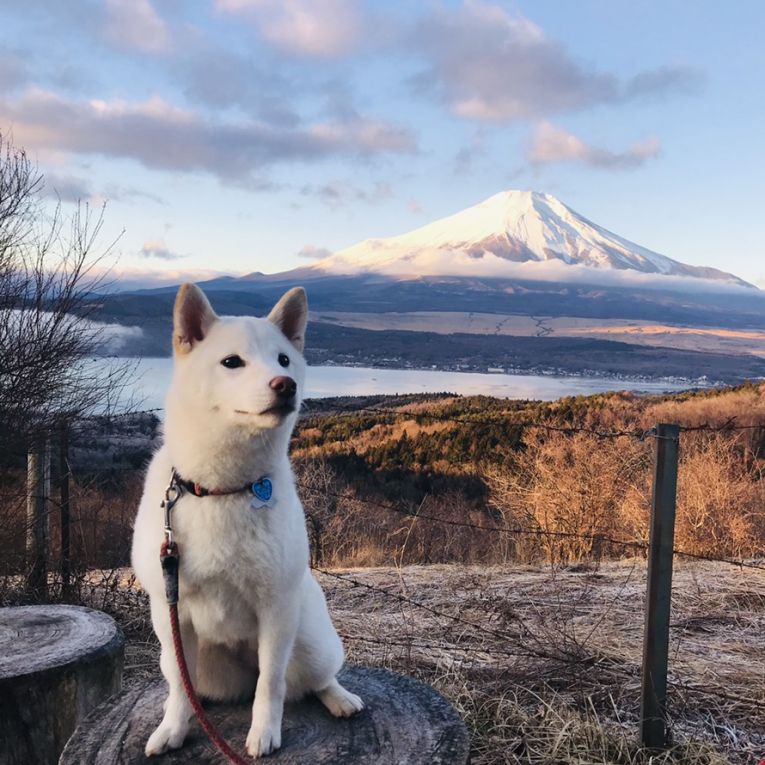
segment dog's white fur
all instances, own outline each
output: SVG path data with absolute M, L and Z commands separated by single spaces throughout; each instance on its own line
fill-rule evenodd
M 344 660 L 342 645 L 330 619 L 323 593 L 308 567 L 309 553 L 304 517 L 286 452 L 304 384 L 305 364 L 302 354 L 307 314 L 305 292 L 299 288 L 289 291 L 266 318 L 217 317 L 200 289 L 187 283 L 177 294 L 174 315 L 174 372 L 166 403 L 164 442 L 150 464 L 135 527 L 132 556 L 135 573 L 150 597 L 153 626 L 162 646 L 160 666 L 170 688 L 163 718 L 146 745 L 147 756 L 182 746 L 192 713 L 182 686 L 174 652 L 159 556 L 163 533 L 163 513 L 160 507 L 173 467 L 185 478 L 211 489 L 234 489 L 267 475 L 273 483 L 273 500 L 268 507 L 253 509 L 248 494 L 203 497 L 184 494 L 173 511 L 174 530 L 180 553 L 179 613 L 186 658 L 199 695 L 225 701 L 254 695 L 252 725 L 245 744 L 249 754 L 258 757 L 280 747 L 283 701 L 314 692 L 334 716 L 349 716 L 364 707 L 360 699 L 340 685 L 335 677 Z M 264 413 L 276 400 L 269 381 L 286 374 L 297 382 L 296 410 L 289 414 Z M 244 360 L 245 366 L 228 370 L 220 361 L 234 353 Z M 283 368 L 277 359 L 282 352 L 290 358 L 289 367 Z

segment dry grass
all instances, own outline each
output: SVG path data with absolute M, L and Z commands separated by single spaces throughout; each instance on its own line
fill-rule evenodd
M 393 502 L 374 481 L 343 482 L 323 452 L 341 450 L 363 455 L 373 441 L 417 438 L 440 434 L 446 423 L 417 420 L 415 411 L 433 411 L 433 404 L 419 403 L 402 409 L 401 418 L 358 433 L 338 429 L 338 441 L 311 446 L 324 456 L 297 464 L 315 560 L 357 580 L 357 584 L 320 575 L 351 661 L 389 667 L 427 680 L 450 698 L 473 730 L 473 765 L 642 764 L 665 762 L 745 765 L 765 757 L 765 577 L 762 571 L 721 564 L 677 562 L 673 603 L 670 715 L 676 748 L 653 759 L 636 746 L 646 562 L 626 558 L 636 547 L 596 541 L 599 536 L 646 543 L 653 444 L 630 438 L 604 439 L 531 430 L 505 460 L 439 466 L 445 477 L 484 481 L 488 496 L 470 497 L 453 482 L 407 497 L 409 516 L 385 508 Z M 765 542 L 765 444 L 761 427 L 735 432 L 682 434 L 675 546 L 702 555 L 761 558 Z M 92 567 L 124 563 L 135 499 L 115 478 L 106 493 L 96 474 L 73 486 L 76 524 L 73 542 L 78 561 L 76 587 L 68 597 L 114 614 L 127 634 L 126 683 L 157 673 L 157 646 L 151 631 L 148 603 L 125 568 L 82 573 Z M 624 395 L 550 403 L 545 415 L 599 430 L 640 429 L 661 420 L 689 425 L 764 422 L 765 386 L 749 387 L 712 396 L 681 395 L 667 402 Z M 0 542 L 11 577 L 0 577 L 0 603 L 11 604 L 21 585 L 23 530 L 23 500 L 9 477 L 2 488 L 6 498 L 0 520 Z M 487 532 L 485 527 L 530 528 L 531 534 Z M 433 609 L 425 611 L 406 598 Z
M 718 431 L 681 433 L 675 546 L 694 555 L 744 559 L 763 555 L 765 541 L 765 384 L 703 394 L 686 393 L 671 397 L 640 397 L 625 393 L 559 401 L 539 407 L 468 399 L 442 399 L 414 406 L 409 402 L 381 415 L 328 415 L 321 438 L 310 439 L 299 433 L 292 453 L 318 559 L 324 565 L 357 567 L 403 563 L 514 563 L 544 560 L 560 563 L 621 556 L 647 544 L 655 441 L 628 436 L 599 438 L 588 432 L 563 433 L 529 426 L 519 435 L 502 427 L 504 422 L 528 421 L 589 431 L 643 433 L 658 422 L 674 422 L 689 428 L 708 426 Z M 626 540 L 634 546 L 602 545 L 598 538 Z M 504 528 L 508 533 L 486 533 L 469 526 Z
M 512 470 L 489 468 L 486 476 L 492 491 L 492 500 L 507 525 L 555 533 L 584 534 L 584 539 L 528 538 L 519 540 L 513 549 L 516 559 L 531 560 L 539 556 L 541 544 L 547 560 L 567 562 L 595 555 L 594 535 L 647 543 L 653 464 L 652 444 L 621 437 L 599 445 L 590 435 L 532 434 L 527 437 L 527 448 L 516 456 Z M 746 454 L 748 432 L 731 434 L 685 433 L 682 439 L 678 479 L 675 547 L 687 553 L 717 557 L 750 558 L 762 553 L 765 543 L 765 483 L 762 464 Z M 606 557 L 620 554 L 617 548 L 605 551 Z
M 471 728 L 473 765 L 645 765 L 665 763 L 688 765 L 749 765 L 765 755 L 765 654 L 761 648 L 765 625 L 765 576 L 758 570 L 741 570 L 720 563 L 677 563 L 675 579 L 671 641 L 671 726 L 676 746 L 660 756 L 644 753 L 637 745 L 645 563 L 640 559 L 600 565 L 490 567 L 445 565 L 332 571 L 359 584 L 318 573 L 351 662 L 385 667 L 419 677 L 449 697 Z M 146 599 L 125 569 L 114 572 L 92 572 L 82 593 L 84 600 L 117 616 L 128 638 L 125 683 L 156 674 L 158 646 L 151 632 Z M 440 616 L 379 592 L 378 587 L 458 619 Z

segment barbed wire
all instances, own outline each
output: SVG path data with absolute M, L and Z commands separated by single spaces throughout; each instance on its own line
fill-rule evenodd
M 521 651 L 511 651 L 493 646 L 475 646 L 418 641 L 416 637 L 408 641 L 340 633 L 343 639 L 385 647 L 392 646 L 410 649 L 435 650 L 465 654 L 482 654 L 491 656 L 508 657 L 538 658 L 555 661 L 568 667 L 583 666 L 601 666 L 603 661 L 610 657 L 584 656 L 572 653 L 552 654 L 547 651 L 539 651 L 532 649 Z M 347 574 L 340 574 L 317 567 L 312 567 L 315 571 L 339 580 L 354 587 L 362 587 L 385 597 L 414 606 L 435 615 L 467 625 L 496 639 L 514 639 L 513 635 L 506 635 L 490 628 L 439 610 L 420 602 L 378 586 L 363 582 Z M 750 705 L 762 706 L 758 700 L 733 695 L 712 687 L 681 681 L 668 680 L 669 685 L 695 694 L 713 696 L 730 701 L 736 701 Z M 622 676 L 631 677 L 640 672 L 639 667 L 624 665 L 611 665 L 608 669 Z M 589 638 L 600 623 L 599 620 L 582 644 L 578 646 L 581 652 Z M 615 598 L 614 602 L 619 599 L 631 575 L 631 571 Z
M 515 420 L 510 418 L 516 413 L 505 411 L 493 413 L 493 416 L 471 417 L 434 412 L 410 411 L 401 408 L 359 407 L 337 405 L 336 411 L 332 411 L 332 407 L 328 407 L 329 411 L 313 412 L 309 409 L 301 413 L 304 418 L 322 418 L 353 415 L 363 413 L 387 416 L 408 417 L 415 420 L 422 419 L 441 422 L 450 422 L 474 425 L 505 424 L 509 426 L 527 429 L 539 429 L 573 435 L 581 433 L 593 436 L 600 439 L 608 439 L 625 437 L 644 440 L 655 436 L 655 429 L 638 427 L 613 430 L 604 430 L 586 426 L 562 425 L 527 419 Z M 680 432 L 733 432 L 751 430 L 765 430 L 765 423 L 737 425 L 735 416 L 720 424 L 705 423 L 693 426 L 679 426 Z M 401 407 L 412 406 L 403 403 Z
M 129 409 L 122 412 L 107 412 L 90 414 L 90 415 L 79 416 L 70 422 L 73 423 L 83 423 L 96 421 L 120 419 L 124 418 L 137 417 L 142 415 L 155 414 L 164 411 L 164 407 L 156 407 L 154 408 L 135 410 Z
M 731 694 L 710 686 L 705 686 L 694 683 L 690 683 L 686 681 L 674 680 L 668 678 L 667 683 L 670 687 L 690 692 L 692 694 L 704 694 L 714 696 L 724 700 L 751 705 L 762 709 L 765 705 L 765 701 Z
M 467 654 L 483 654 L 492 656 L 534 658 L 552 660 L 569 667 L 580 666 L 592 667 L 600 664 L 609 657 L 587 656 L 583 657 L 572 653 L 557 654 L 529 649 L 522 651 L 510 651 L 492 646 L 471 646 L 418 641 L 414 638 L 408 641 L 365 636 L 351 635 L 344 633 L 340 635 L 345 639 L 384 647 L 391 646 L 429 650 L 437 650 Z M 497 631 L 434 608 L 428 605 L 378 586 L 363 582 L 349 575 L 333 572 L 317 567 L 311 567 L 316 571 L 355 587 L 362 587 L 385 597 L 417 607 L 435 615 L 470 626 L 497 639 L 514 639 L 513 635 L 506 635 Z M 668 686 L 694 694 L 711 696 L 760 708 L 764 705 L 760 700 L 733 695 L 714 687 L 685 681 L 668 679 Z M 608 668 L 623 676 L 630 677 L 640 673 L 639 666 L 613 665 Z M 618 600 L 629 578 L 630 574 L 613 601 Z M 584 648 L 586 641 L 579 648 Z
M 338 405 L 332 405 L 321 411 L 313 411 L 309 408 L 301 410 L 300 415 L 302 419 L 350 416 L 366 413 L 382 416 L 407 417 L 416 420 L 425 420 L 473 425 L 491 425 L 502 424 L 523 429 L 538 429 L 570 435 L 579 434 L 590 435 L 599 439 L 633 438 L 640 441 L 655 437 L 655 429 L 638 427 L 612 430 L 604 430 L 588 426 L 562 425 L 528 419 L 512 419 L 514 412 L 502 411 L 486 416 L 467 417 L 462 415 L 419 411 L 409 411 L 401 408 L 361 407 Z M 679 425 L 680 433 L 702 432 L 717 433 L 739 432 L 753 430 L 765 430 L 765 423 L 736 424 L 737 417 L 731 417 L 721 424 L 704 423 L 697 425 Z M 147 409 L 112 413 L 95 414 L 77 418 L 77 422 L 82 422 L 117 419 L 164 412 L 164 406 Z M 411 406 L 403 403 L 400 407 Z
M 301 410 L 300 415 L 302 419 L 348 416 L 363 413 L 388 416 L 408 416 L 414 419 L 425 419 L 474 425 L 503 423 L 501 417 L 511 416 L 513 412 L 499 412 L 493 417 L 481 417 L 469 418 L 464 416 L 427 412 L 412 412 L 389 408 L 363 407 L 346 407 L 339 405 L 330 405 L 329 410 L 313 411 L 309 408 Z M 516 420 L 507 422 L 509 426 L 529 429 L 538 428 L 560 433 L 585 433 L 600 438 L 608 438 L 629 437 L 643 440 L 651 436 L 651 429 L 636 428 L 622 430 L 606 431 L 584 426 L 564 426 L 532 420 Z M 88 422 L 132 417 L 149 414 L 154 414 L 165 411 L 164 406 L 149 409 L 125 411 L 126 412 L 95 414 L 78 417 L 75 422 Z M 303 402 L 304 406 L 311 400 Z
M 302 413 L 304 418 L 316 417 L 323 418 L 335 416 L 350 416 L 361 413 L 368 413 L 378 415 L 402 417 L 408 417 L 415 420 L 422 419 L 440 422 L 449 422 L 473 425 L 490 425 L 505 424 L 511 427 L 526 428 L 540 428 L 551 431 L 566 433 L 585 433 L 600 438 L 606 438 L 629 437 L 644 440 L 649 434 L 648 430 L 640 428 L 622 430 L 606 431 L 584 426 L 568 426 L 556 425 L 528 419 L 520 420 L 504 419 L 512 417 L 513 412 L 498 412 L 488 417 L 467 417 L 460 415 L 449 415 L 442 413 L 415 411 L 417 412 L 385 408 L 369 407 L 347 407 L 337 406 L 341 414 L 332 411 L 316 412 L 306 411 Z
M 412 511 L 392 504 L 359 497 L 355 495 L 329 491 L 312 486 L 304 482 L 298 481 L 298 486 L 314 493 L 321 495 L 358 502 L 364 505 L 385 509 L 407 517 L 413 520 L 425 520 L 442 524 L 476 530 L 515 535 L 543 536 L 584 540 L 612 544 L 616 546 L 631 547 L 643 550 L 649 549 L 647 543 L 641 541 L 616 539 L 604 534 L 588 534 L 540 529 L 533 529 L 521 527 L 488 526 L 442 518 Z
M 716 557 L 709 555 L 694 553 L 674 548 L 673 553 L 678 556 L 683 557 L 711 562 L 725 563 L 740 568 L 747 568 L 765 571 L 765 565 L 761 565 L 756 563 L 741 559 L 725 558 Z
M 317 566 L 312 566 L 313 570 L 354 587 L 360 587 L 370 591 L 376 592 L 390 599 L 416 607 L 436 616 L 448 619 L 496 638 L 504 640 L 512 639 L 512 635 L 495 630 L 465 619 L 461 616 L 444 612 L 408 597 L 381 587 L 364 582 L 350 575 L 337 573 Z
M 300 413 L 301 419 L 351 416 L 366 413 L 381 416 L 408 417 L 417 420 L 422 419 L 441 422 L 449 422 L 473 425 L 506 424 L 512 427 L 528 429 L 539 429 L 567 434 L 586 434 L 603 439 L 626 437 L 644 440 L 654 435 L 654 428 L 635 427 L 611 430 L 605 430 L 583 425 L 559 425 L 532 419 L 511 419 L 516 412 L 508 411 L 493 412 L 488 415 L 474 417 L 436 412 L 412 411 L 402 408 L 418 404 L 403 403 L 396 408 L 331 404 L 318 411 L 311 408 L 311 398 L 302 402 L 304 407 Z M 696 425 L 679 425 L 680 432 L 734 432 L 752 430 L 765 430 L 765 423 L 737 424 L 737 419 L 734 415 L 718 425 L 707 422 Z M 145 409 L 116 412 L 108 412 L 77 417 L 73 422 L 82 422 L 117 419 L 164 412 L 164 406 Z
M 446 611 L 392 589 L 374 585 L 353 576 L 313 566 L 316 572 L 353 588 L 361 588 L 397 603 L 406 605 L 471 630 L 473 634 L 461 630 L 460 644 L 414 638 L 407 640 L 341 633 L 344 640 L 378 646 L 488 656 L 542 659 L 572 667 L 591 667 L 605 663 L 613 673 L 633 675 L 636 667 L 607 662 L 617 660 L 598 655 L 586 643 L 610 612 L 605 610 L 583 641 L 573 644 L 571 651 L 553 644 L 553 651 L 544 649 L 551 644 L 539 639 L 528 622 L 514 613 L 508 630 L 500 630 L 479 620 L 493 615 L 489 604 L 482 604 L 477 620 Z M 401 404 L 398 408 L 345 406 L 339 404 L 319 413 L 308 408 L 301 413 L 302 419 L 372 415 L 379 417 L 462 424 L 476 427 L 492 425 L 515 429 L 539 430 L 567 435 L 581 434 L 604 440 L 626 438 L 644 441 L 657 436 L 654 429 L 637 427 L 610 430 L 585 425 L 561 424 L 524 417 L 521 411 L 468 412 L 463 414 L 406 410 L 412 404 Z M 299 480 L 298 486 L 317 495 L 351 501 L 398 514 L 409 519 L 487 533 L 533 537 L 539 539 L 573 539 L 647 552 L 650 544 L 641 540 L 619 539 L 606 534 L 577 532 L 471 522 L 441 517 L 403 506 L 320 488 Z M 721 422 L 679 426 L 679 433 L 730 433 L 765 430 L 765 423 L 740 424 L 735 416 Z M 669 686 L 692 694 L 701 694 L 750 705 L 762 705 L 760 700 L 743 697 L 710 687 L 681 680 L 669 680 Z M 676 548 L 672 552 L 678 556 L 765 572 L 765 566 L 751 561 L 691 552 Z M 165 411 L 160 407 L 150 409 L 100 414 L 78 419 L 81 423 L 108 421 L 152 415 Z M 103 467 L 104 472 L 142 472 L 141 468 L 122 466 Z M 475 640 L 490 638 L 494 644 L 465 644 L 466 633 Z M 609 608 L 620 600 L 629 578 L 614 598 Z M 495 644 L 500 642 L 519 645 L 518 650 Z M 52 498 L 47 513 L 53 512 L 57 503 Z
M 755 423 L 743 425 L 739 425 L 735 424 L 738 418 L 734 416 L 729 418 L 723 423 L 719 425 L 713 425 L 709 423 L 705 423 L 695 426 L 689 426 L 679 425 L 680 433 L 697 432 L 734 432 L 752 430 L 765 430 L 765 423 Z
M 452 643 L 424 642 L 415 637 L 408 640 L 402 640 L 382 638 L 349 634 L 343 631 L 338 631 L 339 636 L 345 641 L 375 645 L 385 648 L 390 647 L 461 653 L 462 654 L 482 654 L 494 657 L 528 658 L 530 654 L 521 652 L 503 650 L 493 646 L 488 646 L 481 645 L 475 646 Z M 703 685 L 682 680 L 667 679 L 667 683 L 671 687 L 694 694 L 714 696 L 724 700 L 761 707 L 764 702 L 757 699 L 734 695 L 708 685 Z M 639 666 L 612 666 L 608 669 L 616 669 L 621 676 L 632 677 L 640 672 Z M 563 658 L 559 656 L 558 661 L 564 662 Z M 533 658 L 539 658 L 534 653 Z M 593 663 L 598 663 L 596 658 Z
M 518 640 L 520 636 L 515 636 L 469 620 L 461 616 L 445 612 L 396 592 L 364 582 L 350 575 L 337 573 L 317 566 L 311 565 L 312 570 L 345 583 L 353 587 L 360 587 L 379 594 L 385 597 L 414 607 L 438 617 L 448 619 L 454 622 L 473 629 L 492 638 L 507 641 Z M 593 662 L 593 657 L 584 658 L 570 654 L 558 655 L 545 650 L 526 647 L 523 653 L 513 654 L 520 656 L 528 656 L 561 662 L 568 664 L 589 664 Z M 524 631 L 524 636 L 532 639 L 537 643 L 541 642 L 530 628 L 527 623 L 515 615 L 514 619 Z
M 415 637 L 410 640 L 401 640 L 354 635 L 339 631 L 339 636 L 344 640 L 388 647 L 389 646 L 406 648 L 410 649 L 415 648 L 425 650 L 440 650 L 446 652 L 475 653 L 481 653 L 492 656 L 509 657 L 540 658 L 526 651 L 513 651 L 502 649 L 492 646 L 488 647 L 484 645 L 462 645 L 454 643 L 419 642 Z
M 627 540 L 615 538 L 606 534 L 569 532 L 519 527 L 487 526 L 433 516 L 410 510 L 388 503 L 362 498 L 355 495 L 329 491 L 298 481 L 297 486 L 317 494 L 357 502 L 363 505 L 379 508 L 394 512 L 414 520 L 422 520 L 474 530 L 507 534 L 582 540 L 600 544 L 606 543 L 619 547 L 636 549 L 646 553 L 649 549 L 649 543 L 638 540 Z M 738 567 L 765 570 L 765 566 L 744 560 L 693 553 L 676 548 L 672 551 L 677 556 L 727 564 Z
M 529 658 L 529 653 L 509 651 L 490 646 L 474 646 L 452 643 L 423 642 L 414 637 L 409 640 L 400 640 L 354 635 L 339 630 L 338 635 L 345 641 L 353 643 L 362 643 L 387 648 L 391 647 L 409 649 L 414 649 L 473 655 L 480 654 L 492 657 Z M 698 696 L 712 696 L 727 701 L 760 708 L 765 704 L 762 700 L 731 694 L 711 686 L 680 680 L 667 679 L 667 683 L 670 687 Z M 640 674 L 639 666 L 627 666 L 611 665 L 609 669 L 626 678 L 630 678 Z M 563 657 L 557 657 L 557 661 L 573 667 L 577 662 L 566 661 Z M 531 658 L 546 658 L 532 654 Z M 599 664 L 598 659 L 593 659 L 592 664 Z
M 605 544 L 647 552 L 650 546 L 646 541 L 619 539 L 606 534 L 558 531 L 545 529 L 516 526 L 490 526 L 434 516 L 387 503 L 360 497 L 354 494 L 335 492 L 312 486 L 299 480 L 296 485 L 305 490 L 321 496 L 327 496 L 359 503 L 366 506 L 382 509 L 399 514 L 414 521 L 421 520 L 443 525 L 485 532 L 491 532 L 516 536 L 528 536 L 540 538 L 574 539 L 591 542 L 597 545 Z M 691 552 L 675 548 L 672 552 L 678 556 L 710 562 L 724 563 L 732 566 L 757 570 L 765 570 L 765 566 L 751 561 Z M 93 472 L 103 472 L 109 475 L 116 473 L 144 473 L 144 468 L 123 467 L 103 467 Z M 5 498 L 17 500 L 19 510 L 27 501 L 26 491 L 21 489 L 13 494 L 6 494 Z M 52 505 L 44 514 L 48 515 L 59 510 L 59 503 L 53 496 L 46 496 L 46 502 Z M 14 535 L 23 534 L 34 526 L 34 522 L 14 530 Z
M 580 540 L 646 551 L 650 545 L 643 541 L 618 539 L 604 534 L 592 534 L 524 528 L 519 526 L 511 527 L 488 526 L 427 515 L 386 503 L 319 489 L 299 482 L 303 489 L 345 499 L 349 499 L 385 509 L 413 519 L 419 519 L 451 526 L 503 534 Z M 644 440 L 655 435 L 655 429 L 629 429 L 606 431 L 583 426 L 562 426 L 531 420 L 512 420 L 506 423 L 512 427 L 544 429 L 548 431 L 569 434 L 584 433 L 600 439 L 627 437 Z M 337 408 L 350 415 L 362 412 L 388 416 L 400 416 L 470 424 L 496 424 L 501 416 L 512 416 L 513 412 L 501 412 L 491 418 L 467 418 L 432 412 L 411 412 L 398 409 L 374 407 L 344 407 L 338 404 Z M 741 425 L 736 424 L 737 417 L 730 417 L 724 422 L 717 425 L 706 423 L 693 426 L 680 426 L 680 433 L 701 432 L 730 432 L 765 429 L 765 424 L 760 423 Z M 736 567 L 765 570 L 765 566 L 744 560 L 701 554 L 675 549 L 674 555 L 711 562 L 725 563 Z M 160 407 L 113 414 L 93 415 L 91 419 L 109 419 L 150 414 L 165 411 Z M 126 466 L 105 467 L 106 472 L 142 472 L 143 469 Z M 304 417 L 324 417 L 333 416 L 333 412 L 315 413 L 308 411 L 303 413 Z

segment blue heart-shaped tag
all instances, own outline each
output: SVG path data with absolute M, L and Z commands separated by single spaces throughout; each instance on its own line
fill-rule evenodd
M 251 487 L 252 492 L 255 498 L 264 504 L 271 500 L 273 489 L 272 483 L 269 479 L 264 477 L 253 483 Z

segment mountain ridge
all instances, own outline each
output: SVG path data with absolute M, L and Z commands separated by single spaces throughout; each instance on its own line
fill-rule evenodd
M 334 253 L 310 266 L 306 270 L 338 274 L 365 271 L 388 275 L 518 277 L 517 264 L 526 267 L 526 278 L 533 278 L 535 264 L 549 264 L 584 267 L 598 271 L 629 271 L 660 276 L 679 276 L 756 288 L 733 274 L 715 268 L 689 265 L 636 244 L 591 221 L 551 195 L 539 192 L 511 190 L 498 193 L 478 204 L 404 234 L 387 238 L 368 239 Z M 566 269 L 558 269 L 557 276 L 565 281 Z

